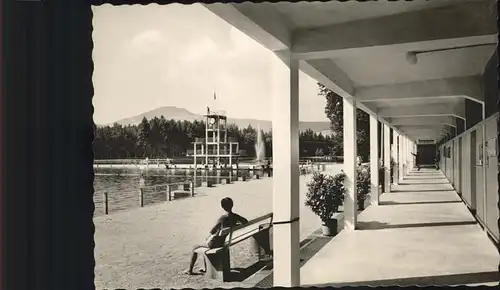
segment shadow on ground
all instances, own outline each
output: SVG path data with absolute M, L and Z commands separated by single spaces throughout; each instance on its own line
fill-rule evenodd
M 434 201 L 416 202 L 401 202 L 387 201 L 381 202 L 380 201 L 379 206 L 396 205 L 414 205 L 433 204 L 439 204 L 458 203 L 462 203 L 462 201 L 458 200 L 454 201 Z
M 311 286 L 324 287 L 328 286 L 333 287 L 356 286 L 442 286 L 459 285 L 476 284 L 498 282 L 499 280 L 499 275 L 497 271 L 487 272 L 471 273 L 447 275 L 435 276 L 415 277 L 396 279 L 381 280 L 353 282 L 337 283 L 318 285 L 309 285 Z
M 447 182 L 425 182 L 421 180 L 420 179 L 419 184 L 428 185 L 441 185 L 450 184 Z M 399 185 L 413 185 L 417 184 L 416 182 L 412 183 L 404 182 L 400 182 Z
M 400 193 L 417 192 L 456 192 L 452 189 L 429 189 L 411 190 L 403 190 L 400 189 L 396 190 L 391 190 L 391 193 Z
M 242 282 L 244 281 L 265 267 L 270 263 L 266 261 L 259 261 L 246 268 L 236 267 L 237 268 L 232 268 L 231 271 L 228 282 Z
M 392 224 L 381 222 L 376 221 L 364 222 L 361 221 L 356 224 L 358 230 L 381 230 L 386 229 L 409 228 L 432 227 L 447 226 L 470 225 L 476 224 L 476 221 L 470 221 L 448 222 L 425 223 L 407 224 Z

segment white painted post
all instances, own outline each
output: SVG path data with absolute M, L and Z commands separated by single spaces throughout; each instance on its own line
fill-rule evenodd
M 356 226 L 357 216 L 357 164 L 356 119 L 356 103 L 354 99 L 349 99 L 343 98 L 343 113 L 344 155 L 344 159 L 343 164 L 345 176 L 344 184 L 346 190 L 344 202 L 344 228 L 347 230 L 355 230 Z
M 139 203 L 140 207 L 143 207 L 144 205 L 144 190 L 145 189 L 141 188 L 139 190 Z
M 393 170 L 393 183 L 396 185 L 400 184 L 399 183 L 399 165 L 398 148 L 398 144 L 399 134 L 395 131 L 397 130 L 393 130 L 393 140 L 392 153 L 393 159 L 395 163 Z
M 412 142 L 409 138 L 408 140 L 408 162 L 409 160 L 408 169 L 408 173 L 410 172 L 413 167 L 414 156 L 411 154 L 413 151 Z
M 378 143 L 378 120 L 377 116 L 370 115 L 370 173 L 371 187 L 370 191 L 371 195 L 371 205 L 379 205 L 379 172 Z
M 406 165 L 406 174 L 409 174 L 411 160 L 410 147 L 410 142 L 408 136 L 406 139 L 406 148 L 405 152 L 407 160 Z
M 385 192 L 391 192 L 390 185 L 390 178 L 391 180 L 390 171 L 391 152 L 390 141 L 390 128 L 388 125 L 384 124 L 383 126 L 384 130 L 384 137 L 383 135 L 384 141 L 384 186 Z
M 403 140 L 404 136 L 403 135 L 399 135 L 398 138 L 398 144 L 397 148 L 398 156 L 398 182 L 402 181 L 404 176 L 404 170 L 403 163 L 404 165 L 403 156 Z
M 400 180 L 403 180 L 407 173 L 407 151 L 406 152 L 407 147 L 406 140 L 407 142 L 407 137 L 404 135 L 403 135 L 401 140 L 400 140 L 402 145 L 401 149 L 402 163 L 403 164 L 402 169 L 402 175 Z
M 104 208 L 104 214 L 107 215 L 108 215 L 109 212 L 108 207 L 108 194 L 107 192 L 103 192 L 103 196 Z
M 273 274 L 273 287 L 289 287 L 300 286 L 300 264 L 299 213 L 300 209 L 299 178 L 299 92 L 298 88 L 299 82 L 298 60 L 289 58 L 289 69 L 279 61 L 274 61 L 272 73 L 273 118 L 272 122 L 273 144 L 273 165 L 274 169 L 273 192 L 273 250 L 274 267 Z

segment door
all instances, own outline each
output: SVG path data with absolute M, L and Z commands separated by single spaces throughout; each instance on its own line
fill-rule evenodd
M 478 126 L 476 130 L 475 142 L 476 160 L 475 162 L 476 166 L 476 188 L 475 192 L 476 202 L 476 210 L 478 219 L 485 223 L 485 205 L 484 207 L 485 197 L 484 179 L 483 168 L 484 164 L 483 153 L 483 142 L 482 140 L 484 131 L 482 126 Z
M 476 164 L 476 151 L 477 153 L 476 144 L 476 132 L 475 130 L 471 132 L 471 133 L 469 141 L 470 141 L 469 147 L 470 151 L 469 159 L 470 169 L 470 187 L 469 185 L 470 193 L 470 209 L 474 211 L 476 211 L 477 208 L 476 203 L 476 192 L 477 190 L 476 185 L 477 175 L 477 171 L 481 171 L 482 170 L 477 170 L 478 168 Z
M 486 171 L 486 191 L 485 189 L 486 196 L 486 200 L 485 202 L 486 206 L 485 210 L 486 226 L 495 237 L 499 240 L 499 230 L 497 222 L 499 217 L 498 200 L 498 180 L 497 176 L 498 172 L 497 151 L 497 119 L 492 117 L 485 125 L 485 151 L 484 164 Z
M 461 170 L 457 170 L 457 191 L 460 195 L 462 192 L 462 172 L 464 171 L 463 169 L 462 154 L 463 148 L 462 150 L 463 144 L 462 138 L 461 136 L 458 140 L 458 147 L 456 157 L 457 155 L 458 162 L 458 166 L 457 168 Z

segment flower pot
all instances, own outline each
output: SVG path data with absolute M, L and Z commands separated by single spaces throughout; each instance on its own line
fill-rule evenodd
M 322 222 L 322 234 L 325 236 L 333 236 L 337 234 L 338 223 L 337 219 L 330 219 Z

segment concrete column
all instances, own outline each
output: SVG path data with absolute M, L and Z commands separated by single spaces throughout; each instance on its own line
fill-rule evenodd
M 354 99 L 349 99 L 343 98 L 343 123 L 344 145 L 344 171 L 346 175 L 344 182 L 346 192 L 344 202 L 344 228 L 347 230 L 354 230 L 356 225 L 357 215 L 357 140 L 356 131 L 357 133 L 356 122 L 356 103 Z
M 273 144 L 273 165 L 274 169 L 273 182 L 273 219 L 275 223 L 273 227 L 274 269 L 273 273 L 274 287 L 291 287 L 300 286 L 299 235 L 299 213 L 300 209 L 299 180 L 299 121 L 298 60 L 290 59 L 290 68 L 275 59 L 271 76 L 272 80 L 273 116 L 272 122 Z
M 384 142 L 384 146 L 383 150 L 384 154 L 384 186 L 385 192 L 390 192 L 390 161 L 391 157 L 390 136 L 390 128 L 388 125 L 384 124 L 383 126 L 384 130 L 383 136 Z
M 408 160 L 407 151 L 407 137 L 405 136 L 403 136 L 402 141 L 402 148 L 403 166 L 403 178 L 406 176 L 407 172 L 407 164 Z
M 412 154 L 411 156 L 410 152 L 410 140 L 407 136 L 406 141 L 406 147 L 407 165 L 406 172 L 408 175 L 411 167 Z
M 415 142 L 413 141 L 411 141 L 411 152 L 415 154 L 417 153 L 417 147 Z M 416 165 L 416 157 L 412 155 L 411 164 L 411 169 L 413 169 Z
M 392 155 L 393 159 L 395 163 L 393 171 L 393 183 L 396 185 L 398 185 L 399 181 L 399 166 L 398 147 L 398 143 L 399 135 L 394 129 L 393 132 L 393 136 Z
M 398 159 L 399 167 L 398 165 L 399 173 L 399 181 L 402 181 L 404 177 L 404 162 L 403 143 L 404 135 L 399 135 L 398 138 Z
M 371 195 L 371 205 L 379 205 L 379 172 L 378 143 L 378 120 L 377 116 L 370 115 L 370 159 L 370 165 Z

